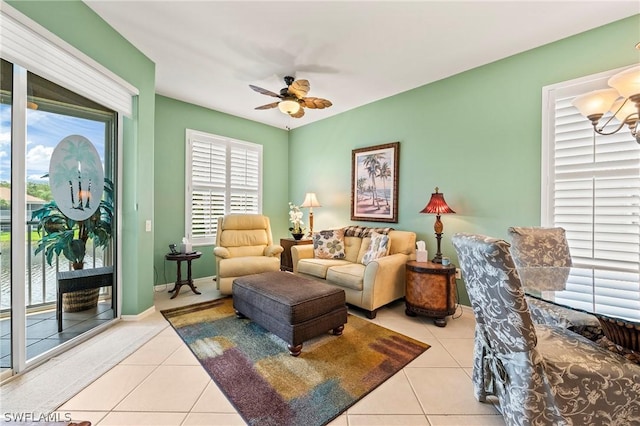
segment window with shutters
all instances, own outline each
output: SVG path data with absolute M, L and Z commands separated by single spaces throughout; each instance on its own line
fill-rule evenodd
M 542 204 L 542 226 L 560 226 L 566 230 L 574 266 L 596 267 L 595 271 L 572 274 L 566 288 L 557 301 L 579 307 L 597 301 L 597 311 L 604 314 L 615 314 L 623 316 L 627 313 L 639 310 L 640 273 L 640 147 L 626 127 L 614 134 L 606 136 L 595 133 L 591 124 L 571 103 L 576 96 L 597 89 L 608 88 L 607 80 L 621 69 L 595 75 L 543 88 Z M 614 129 L 617 124 L 615 118 L 610 123 Z M 600 123 L 607 120 L 606 115 Z
M 186 236 L 193 245 L 206 245 L 215 243 L 218 217 L 231 213 L 262 213 L 262 145 L 230 139 L 225 137 L 187 129 L 186 136 L 186 215 Z

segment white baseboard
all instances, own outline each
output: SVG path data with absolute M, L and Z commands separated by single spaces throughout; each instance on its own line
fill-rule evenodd
M 121 318 L 124 321 L 138 321 L 156 312 L 155 306 L 151 306 L 149 309 L 136 315 L 122 315 Z

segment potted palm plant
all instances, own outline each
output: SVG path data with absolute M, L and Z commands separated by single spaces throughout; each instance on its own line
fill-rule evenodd
M 113 195 L 113 183 L 105 177 L 103 195 L 98 208 L 91 216 L 86 219 L 78 221 L 71 219 L 62 213 L 55 201 L 51 201 L 32 213 L 32 221 L 38 221 L 37 231 L 41 238 L 38 242 L 35 255 L 43 251 L 47 262 L 51 267 L 54 255 L 58 256 L 63 255 L 71 264 L 74 270 L 83 269 L 87 242 L 90 238 L 96 247 L 105 248 L 109 245 L 112 237 L 112 224 L 114 212 Z M 63 308 L 66 313 L 88 309 L 96 305 L 98 299 L 99 289 L 89 289 L 63 295 Z M 74 304 L 73 299 L 82 302 Z

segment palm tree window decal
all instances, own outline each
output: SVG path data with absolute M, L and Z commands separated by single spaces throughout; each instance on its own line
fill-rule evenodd
M 63 139 L 55 148 L 51 158 L 48 174 L 53 200 L 32 213 L 32 219 L 39 222 L 37 229 L 41 236 L 34 254 L 44 251 L 47 262 L 51 266 L 54 255 L 63 255 L 72 263 L 73 269 L 83 269 L 87 241 L 91 239 L 96 247 L 104 249 L 109 245 L 112 235 L 112 224 L 114 212 L 113 184 L 109 179 L 105 179 L 100 157 L 94 145 L 84 136 L 72 135 Z
M 98 205 L 91 203 L 91 199 L 102 199 L 102 185 L 91 185 L 95 182 L 103 182 L 104 174 L 99 154 L 93 144 L 86 137 L 79 135 L 72 135 L 63 139 L 56 147 L 51 157 L 49 172 L 49 182 L 53 197 L 62 213 L 69 218 L 77 221 L 89 218 L 97 209 Z
M 82 164 L 79 160 L 77 164 L 78 182 L 78 193 L 77 191 L 78 203 L 75 207 L 74 194 L 74 189 L 72 180 L 68 181 L 69 185 L 70 193 L 71 204 L 73 209 L 84 211 L 85 208 L 90 209 L 91 189 L 91 178 L 88 179 L 88 187 L 86 192 L 82 190 Z M 86 195 L 86 204 L 83 204 L 83 199 Z

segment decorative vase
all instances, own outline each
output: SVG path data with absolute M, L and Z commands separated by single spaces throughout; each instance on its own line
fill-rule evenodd
M 304 233 L 292 233 L 293 238 L 296 240 L 301 240 L 304 235 Z

